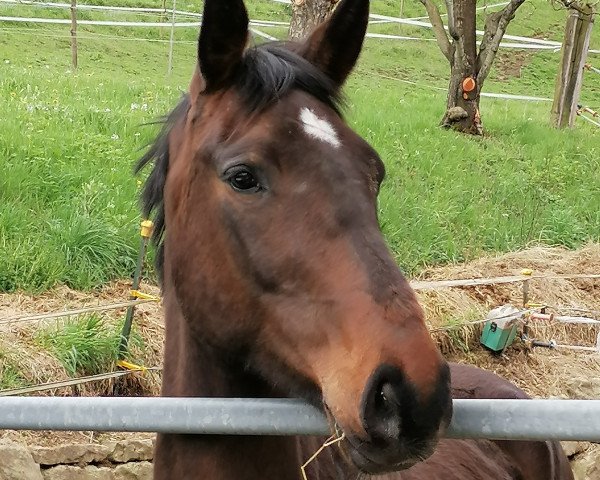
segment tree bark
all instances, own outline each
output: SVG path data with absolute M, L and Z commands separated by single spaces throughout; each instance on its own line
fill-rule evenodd
M 484 34 L 478 53 L 476 37 L 476 0 L 445 0 L 448 16 L 448 27 L 449 37 L 444 28 L 438 8 L 432 0 L 420 0 L 427 10 L 439 47 L 450 64 L 450 78 L 447 101 L 447 109 L 441 123 L 445 128 L 452 128 L 465 133 L 481 135 L 483 130 L 479 108 L 481 88 L 488 74 L 504 34 L 517 9 L 525 0 L 511 0 L 501 11 L 490 14 L 486 20 Z
M 440 13 L 437 7 L 432 0 L 421 0 L 426 9 L 439 47 L 446 58 L 451 62 L 454 54 L 454 49 L 446 33 Z M 449 31 L 453 32 L 453 27 L 451 27 Z M 448 0 L 450 6 L 452 0 Z
M 479 111 L 479 88 L 477 80 L 476 10 L 476 0 L 458 0 L 453 2 L 449 0 L 448 4 L 453 6 L 449 10 L 449 24 L 454 32 L 454 54 L 451 64 L 451 74 L 447 102 L 447 110 L 441 124 L 447 128 L 452 128 L 465 133 L 479 135 L 483 133 Z
M 455 61 L 451 67 L 451 72 L 447 100 L 447 109 L 441 123 L 445 128 L 450 128 L 465 133 L 476 135 L 483 135 L 483 128 L 479 109 L 480 93 L 480 89 L 477 83 L 472 91 L 465 91 L 464 82 L 469 79 L 476 79 L 472 72 L 473 69 L 459 61 Z
M 289 37 L 293 40 L 302 39 L 312 32 L 318 25 L 325 21 L 333 10 L 339 0 L 292 0 L 292 15 L 290 24 Z

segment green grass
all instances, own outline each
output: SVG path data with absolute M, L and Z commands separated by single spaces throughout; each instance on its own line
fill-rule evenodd
M 132 274 L 138 242 L 138 206 L 139 180 L 132 175 L 132 167 L 157 130 L 147 123 L 168 112 L 186 89 L 195 61 L 194 29 L 177 30 L 173 75 L 166 76 L 168 30 L 80 27 L 79 71 L 71 72 L 68 26 L 0 24 L 0 242 L 0 291 L 42 290 L 58 283 L 85 290 Z M 410 273 L 417 273 L 423 266 L 471 259 L 485 252 L 503 252 L 538 242 L 575 248 L 588 240 L 600 241 L 600 130 L 578 121 L 576 130 L 557 132 L 548 125 L 550 104 L 482 100 L 482 114 L 487 133 L 486 138 L 468 138 L 436 127 L 444 111 L 445 94 L 448 72 L 447 63 L 433 42 L 397 42 L 368 39 L 358 70 L 347 85 L 349 122 L 381 153 L 389 172 L 380 199 L 381 223 L 399 264 Z M 519 54 L 520 75 L 516 76 L 507 69 L 517 56 L 512 50 L 502 54 L 485 87 L 487 91 L 552 97 L 559 55 L 549 52 Z M 521 35 L 541 34 L 560 41 L 566 13 L 554 11 L 544 0 L 527 0 L 508 32 Z M 286 20 L 290 7 L 265 0 L 249 2 L 252 17 Z M 584 77 L 583 102 L 600 109 L 600 76 L 589 73 Z M 0 6 L 2 14 L 65 17 L 66 11 Z M 429 31 L 407 26 L 385 24 L 374 26 L 372 31 L 430 37 Z M 83 12 L 87 19 L 158 20 L 161 16 Z M 394 0 L 373 0 L 374 12 L 398 16 L 400 4 Z M 108 0 L 103 3 L 161 6 L 156 0 Z M 405 16 L 424 15 L 420 2 L 405 2 Z M 591 48 L 600 48 L 600 29 L 595 28 Z M 179 7 L 199 12 L 200 6 L 189 1 Z M 156 42 L 139 42 L 138 37 L 150 37 Z
M 37 344 L 52 354 L 61 362 L 65 369 L 71 376 L 80 375 L 92 375 L 112 371 L 118 356 L 121 328 L 115 325 L 107 323 L 100 315 L 89 315 L 57 324 L 39 331 L 36 336 Z
M 24 387 L 29 385 L 29 383 L 23 375 L 18 365 L 13 361 L 9 357 L 6 353 L 0 350 L 0 390 L 4 390 Z
M 487 114 L 488 137 L 474 138 L 438 129 L 435 125 L 436 113 L 442 110 L 443 95 L 426 93 L 412 92 L 411 103 L 416 110 L 412 117 L 403 118 L 407 101 L 391 102 L 389 98 L 372 97 L 369 102 L 358 101 L 354 103 L 351 117 L 356 127 L 379 151 L 387 161 L 388 177 L 380 197 L 381 220 L 384 230 L 400 264 L 412 273 L 423 265 L 466 260 L 485 252 L 513 250 L 536 242 L 576 247 L 587 239 L 597 239 L 600 231 L 600 186 L 598 180 L 600 145 L 597 134 L 584 127 L 571 132 L 556 132 L 550 129 L 545 118 L 545 105 L 518 104 L 484 100 L 482 107 Z M 355 88 L 355 98 L 367 98 L 373 83 Z M 392 88 L 389 81 L 381 81 L 381 89 Z

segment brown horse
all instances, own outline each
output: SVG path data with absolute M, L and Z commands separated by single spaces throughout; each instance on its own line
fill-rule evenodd
M 166 338 L 162 394 L 168 396 L 257 397 L 298 396 L 325 408 L 336 427 L 344 433 L 344 440 L 310 467 L 311 479 L 355 479 L 360 472 L 377 473 L 406 470 L 431 455 L 451 415 L 450 370 L 429 336 L 417 299 L 391 257 L 378 226 L 376 199 L 385 170 L 376 152 L 347 126 L 340 115 L 340 89 L 359 56 L 368 21 L 368 0 L 342 0 L 332 17 L 301 44 L 268 44 L 247 49 L 248 17 L 242 0 L 206 0 L 198 51 L 198 64 L 187 96 L 168 118 L 162 134 L 138 166 L 154 163 L 144 191 L 145 214 L 155 213 L 165 310 Z M 268 480 L 299 480 L 301 464 L 323 441 L 313 438 L 159 435 L 155 458 L 155 479 Z M 480 442 L 442 442 L 452 460 L 468 462 L 473 473 L 486 471 L 477 463 L 488 447 Z M 437 473 L 405 478 L 448 478 L 446 466 L 439 467 L 439 450 L 431 457 Z M 471 474 L 460 478 L 522 478 Z

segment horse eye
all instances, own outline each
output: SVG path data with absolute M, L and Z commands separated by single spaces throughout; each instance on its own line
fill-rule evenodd
M 228 181 L 230 185 L 234 188 L 234 190 L 246 193 L 253 193 L 258 191 L 262 188 L 260 184 L 253 173 L 246 168 L 236 168 L 228 177 Z

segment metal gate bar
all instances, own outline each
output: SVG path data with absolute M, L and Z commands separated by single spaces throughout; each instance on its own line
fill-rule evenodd
M 0 401 L 0 429 L 30 430 L 119 431 L 198 434 L 257 435 L 326 435 L 330 433 L 325 417 L 319 410 L 299 400 L 289 399 L 253 399 L 128 397 L 110 398 L 86 397 L 2 397 Z M 600 441 L 600 400 L 454 400 L 454 417 L 446 436 L 453 438 L 469 438 Z

